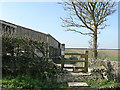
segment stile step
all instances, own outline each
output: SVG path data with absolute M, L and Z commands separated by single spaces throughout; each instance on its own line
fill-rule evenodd
M 64 64 L 64 67 L 73 67 L 75 65 L 71 64 Z M 61 64 L 56 64 L 57 66 L 61 66 Z
M 83 82 L 68 82 L 68 86 L 71 87 L 71 86 L 74 87 L 89 87 L 87 83 Z
M 91 74 L 92 73 L 87 73 L 89 72 L 85 73 L 81 72 L 77 73 L 72 72 L 68 72 L 66 75 L 79 76 L 90 76 Z

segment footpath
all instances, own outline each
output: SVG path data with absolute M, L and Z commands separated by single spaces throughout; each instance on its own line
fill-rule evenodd
M 74 66 L 75 67 L 77 66 L 73 64 L 64 64 L 64 65 L 66 68 L 63 68 L 63 73 L 61 73 L 61 77 L 58 77 L 57 81 L 58 79 L 58 82 L 62 82 L 67 81 L 68 82 L 68 86 L 71 87 L 89 87 L 87 83 L 85 82 L 79 82 L 79 80 L 77 80 L 81 77 L 89 76 L 92 74 L 88 72 L 78 71 L 80 70 L 74 70 Z M 67 69 L 67 66 L 68 67 L 73 67 L 73 69 Z M 57 66 L 61 67 L 61 64 L 57 64 Z

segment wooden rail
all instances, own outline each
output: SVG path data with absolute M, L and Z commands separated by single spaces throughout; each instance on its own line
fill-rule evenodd
M 65 62 L 89 62 L 86 60 L 62 60 Z
M 65 55 L 83 55 L 85 54 L 75 53 L 65 53 Z

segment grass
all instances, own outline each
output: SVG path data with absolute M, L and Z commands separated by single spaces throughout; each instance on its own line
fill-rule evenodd
M 104 50 L 100 49 L 102 50 L 98 50 L 98 58 L 103 59 L 107 58 L 111 60 L 112 61 L 120 61 L 120 55 L 118 55 L 118 52 L 120 51 L 116 50 L 110 50 L 108 49 Z M 85 53 L 83 52 L 87 49 L 65 49 L 65 52 L 68 53 L 68 52 L 71 53 Z M 89 56 L 87 57 L 91 58 L 92 56 L 92 51 L 91 50 L 87 50 L 89 51 Z
M 80 83 L 81 82 L 86 82 L 90 87 L 91 88 L 101 88 L 99 87 L 107 88 L 111 88 L 109 87 L 114 88 L 120 88 L 120 83 L 113 81 L 114 80 L 109 81 L 105 79 L 100 80 L 102 81 L 96 80 L 98 81 L 90 79 L 86 78 L 85 78 L 83 79 L 82 80 L 82 81 L 80 79 Z
M 113 81 L 108 81 L 105 79 L 101 80 L 103 81 L 91 81 L 93 80 L 89 81 L 90 80 L 86 81 L 91 88 L 97 88 L 102 87 L 107 88 L 111 87 L 114 88 L 118 88 L 119 87 L 120 89 L 120 83 Z
M 25 56 L 21 56 L 17 57 L 10 56 L 8 57 L 3 57 L 3 64 L 2 71 L 3 69 L 2 74 L 2 88 L 4 89 L 9 88 L 7 89 L 12 88 L 17 88 L 28 89 L 45 88 L 65 88 L 69 87 L 67 86 L 67 82 L 59 83 L 57 81 L 57 76 L 60 72 L 59 69 L 58 69 L 54 66 L 53 65 L 49 60 L 49 62 L 43 58 L 33 57 L 35 58 Z
M 67 83 L 68 82 L 58 83 L 55 79 L 49 80 L 44 79 L 43 81 L 43 78 L 39 76 L 34 76 L 34 77 L 28 74 L 21 74 L 23 75 L 19 75 L 15 77 L 8 75 L 10 76 L 4 77 L 3 76 L 2 83 L 2 88 L 19 88 L 26 89 L 41 88 L 68 88 Z

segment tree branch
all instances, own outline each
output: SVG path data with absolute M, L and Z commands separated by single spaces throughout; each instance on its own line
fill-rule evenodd
M 74 3 L 72 1 L 72 4 L 74 8 L 75 12 L 78 17 L 87 28 L 94 32 L 94 30 L 92 28 L 88 27 L 86 23 L 84 22 L 80 16 L 79 16 Z
M 93 35 L 93 33 L 83 33 L 79 31 L 72 29 L 68 29 L 65 31 L 73 31 L 79 33 L 83 35 Z
M 89 31 L 93 33 L 97 32 L 97 29 L 103 29 L 108 25 L 104 25 L 104 23 L 107 19 L 105 18 L 110 15 L 116 11 L 114 8 L 115 4 L 116 3 L 110 2 L 111 0 L 106 1 L 108 2 L 83 2 L 80 0 L 74 0 L 76 1 L 70 0 L 70 2 L 65 1 L 64 5 L 64 9 L 69 12 L 70 17 L 65 19 L 62 19 L 64 25 L 62 26 L 64 27 L 68 27 L 72 28 L 74 27 L 78 29 L 79 27 L 83 27 L 88 29 L 91 30 Z M 82 34 L 82 33 L 83 32 L 77 32 L 80 33 Z M 87 34 L 83 34 L 84 36 L 85 35 Z M 80 23 L 78 22 L 81 21 Z M 81 23 L 82 21 L 82 25 Z M 72 31 L 74 31 L 73 29 Z

